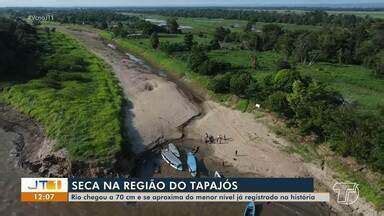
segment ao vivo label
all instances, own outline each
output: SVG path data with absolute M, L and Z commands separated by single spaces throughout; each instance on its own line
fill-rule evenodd
M 26 202 L 66 202 L 68 199 L 68 182 L 67 178 L 21 178 L 21 201 Z

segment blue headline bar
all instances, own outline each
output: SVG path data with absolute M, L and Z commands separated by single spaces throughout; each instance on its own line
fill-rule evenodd
M 117 178 L 82 179 L 76 178 L 68 178 L 69 186 L 68 191 L 71 192 L 314 192 L 314 185 L 313 178 L 216 178 L 186 179 L 160 178 L 147 178 L 143 179 L 133 178 Z

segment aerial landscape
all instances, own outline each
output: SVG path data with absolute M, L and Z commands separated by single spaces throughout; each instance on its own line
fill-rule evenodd
M 377 1 L 341 0 L 337 1 L 317 0 L 312 3 L 275 0 L 267 4 L 260 1 L 109 1 L 0 1 L 0 215 L 288 215 L 384 215 L 384 3 Z M 20 177 L 142 178 L 222 178 L 223 176 L 245 178 L 314 178 L 316 192 L 330 192 L 330 202 L 296 203 L 280 202 L 253 204 L 244 211 L 245 203 L 166 202 L 162 203 L 20 203 Z M 359 186 L 359 199 L 351 205 L 343 205 L 337 202 L 339 194 L 332 189 L 336 182 L 353 182 Z M 246 213 L 251 207 L 255 213 Z

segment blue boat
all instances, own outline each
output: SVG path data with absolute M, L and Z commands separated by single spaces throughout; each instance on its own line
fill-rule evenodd
M 187 155 L 187 162 L 190 174 L 194 177 L 196 177 L 197 173 L 197 163 L 195 155 L 191 152 L 188 152 Z
M 256 210 L 254 202 L 248 202 L 246 207 L 244 211 L 244 216 L 255 216 Z

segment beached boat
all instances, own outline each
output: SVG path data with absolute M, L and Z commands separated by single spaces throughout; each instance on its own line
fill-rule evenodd
M 169 143 L 168 145 L 168 149 L 177 157 L 180 157 L 180 154 L 177 148 L 173 143 Z
M 248 202 L 246 207 L 244 211 L 244 216 L 255 216 L 256 210 L 254 202 Z
M 196 177 L 197 173 L 197 163 L 195 155 L 191 152 L 188 152 L 187 155 L 187 162 L 190 174 L 194 177 Z
M 182 163 L 179 158 L 174 155 L 169 149 L 162 149 L 161 151 L 161 155 L 164 160 L 172 167 L 180 171 L 182 171 Z
M 214 177 L 218 178 L 222 178 L 222 177 L 218 171 L 215 171 L 214 176 Z

